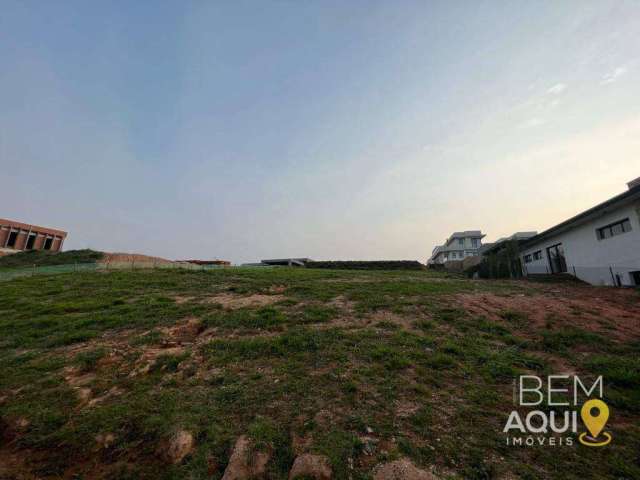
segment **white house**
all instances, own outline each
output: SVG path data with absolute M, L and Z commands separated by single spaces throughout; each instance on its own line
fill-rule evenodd
M 537 235 L 524 243 L 521 248 L 521 257 L 524 275 L 543 274 L 569 273 L 593 285 L 608 285 L 627 286 L 640 285 L 640 178 L 628 183 L 628 190 Z
M 448 261 L 455 260 L 462 260 L 467 257 L 479 255 L 478 251 L 482 245 L 482 239 L 486 236 L 478 230 L 455 232 L 447 239 L 443 245 L 437 246 L 433 249 L 432 254 L 427 263 L 430 264 L 443 264 Z

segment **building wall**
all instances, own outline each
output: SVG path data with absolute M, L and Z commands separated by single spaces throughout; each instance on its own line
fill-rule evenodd
M 445 252 L 441 252 L 436 255 L 430 263 L 442 264 L 447 262 L 463 260 L 463 259 L 478 256 L 478 249 L 467 249 L 465 250 L 448 250 Z M 455 259 L 453 256 L 454 251 L 456 254 Z M 447 258 L 444 256 L 447 255 Z
M 475 237 L 465 237 L 461 239 L 457 238 L 451 239 L 447 246 L 452 249 L 469 250 L 476 250 L 482 245 L 481 238 Z M 473 246 L 472 238 L 475 238 L 477 241 L 477 246 Z M 460 240 L 463 240 L 463 243 L 460 243 Z
M 47 238 L 52 238 L 53 242 L 50 251 L 54 252 L 60 250 L 66 237 L 66 232 L 49 228 L 26 224 L 4 219 L 0 219 L 0 247 L 4 254 L 25 250 L 29 236 L 35 236 L 35 240 L 32 249 L 37 250 L 43 249 Z M 12 231 L 18 233 L 15 244 L 11 247 L 6 244 Z
M 563 244 L 568 273 L 574 274 L 579 278 L 594 285 L 614 285 L 618 274 L 623 285 L 634 285 L 633 279 L 629 272 L 640 271 L 640 205 L 636 204 L 622 207 L 563 233 L 549 238 L 533 246 L 527 247 L 522 253 L 522 258 L 525 274 L 546 273 L 551 271 L 546 248 L 559 243 Z M 631 224 L 631 231 L 605 239 L 599 240 L 597 236 L 597 229 L 628 217 Z M 542 256 L 540 260 L 524 264 L 525 255 L 532 254 L 538 250 L 542 250 Z

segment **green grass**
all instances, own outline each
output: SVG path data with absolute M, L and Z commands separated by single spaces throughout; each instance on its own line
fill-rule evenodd
M 99 468 L 104 478 L 221 479 L 237 436 L 250 435 L 257 449 L 271 453 L 267 477 L 286 479 L 297 449 L 327 455 L 337 478 L 367 479 L 376 463 L 408 456 L 418 465 L 458 478 L 604 478 L 612 472 L 620 478 L 634 478 L 638 471 L 640 383 L 637 361 L 640 343 L 619 341 L 608 328 L 596 333 L 579 327 L 576 314 L 567 319 L 558 314 L 549 328 L 537 328 L 522 311 L 504 310 L 489 318 L 468 313 L 454 300 L 457 293 L 521 294 L 527 287 L 508 282 L 475 282 L 427 271 L 339 271 L 320 269 L 239 269 L 200 271 L 139 271 L 89 272 L 28 277 L 0 283 L 0 425 L 11 442 L 0 447 L 27 458 L 31 474 L 44 478 L 84 478 Z M 612 429 L 615 441 L 607 451 L 506 448 L 500 432 L 512 405 L 512 381 L 517 374 L 553 374 L 556 362 L 568 363 L 582 375 L 604 375 L 605 396 L 612 409 Z M 196 440 L 196 449 L 180 465 L 168 465 L 159 453 L 177 429 L 188 429 Z M 274 294 L 275 288 L 283 294 L 271 305 L 227 309 L 211 300 L 218 295 Z M 172 328 L 194 318 L 201 322 L 198 338 L 175 337 Z M 95 436 L 111 432 L 117 440 L 107 449 L 98 448 Z M 93 405 L 82 404 L 77 386 L 89 390 Z M 391 312 L 403 322 L 382 320 L 377 312 Z M 14 427 L 21 418 L 29 421 L 25 428 Z M 374 436 L 375 444 L 362 443 L 365 436 Z
M 555 352 L 560 352 L 564 351 L 568 348 L 582 345 L 593 346 L 604 345 L 606 341 L 601 335 L 578 328 L 574 327 L 565 327 L 558 330 L 547 331 L 543 332 L 542 341 L 542 348 L 548 351 Z
M 262 329 L 269 330 L 279 329 L 283 324 L 287 322 L 287 318 L 278 308 L 270 307 L 265 307 L 256 310 L 245 308 L 231 311 L 217 310 L 210 314 L 204 317 L 203 321 L 206 327 L 217 327 L 229 330 L 237 329 L 252 330 L 258 330 Z
M 95 251 L 88 249 L 82 250 L 73 250 L 62 252 L 53 252 L 42 250 L 35 250 L 20 252 L 11 255 L 0 257 L 0 268 L 8 268 L 31 267 L 34 265 L 41 266 L 59 265 L 94 263 L 101 259 L 105 255 L 101 252 Z

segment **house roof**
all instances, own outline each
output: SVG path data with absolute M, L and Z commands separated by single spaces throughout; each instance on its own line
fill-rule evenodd
M 640 185 L 634 185 L 631 182 L 627 191 L 613 197 L 585 211 L 546 230 L 524 242 L 523 246 L 527 247 L 532 246 L 550 237 L 564 232 L 589 221 L 593 220 L 627 204 L 640 199 Z
M 312 260 L 308 258 L 283 258 L 281 259 L 265 259 L 261 260 L 261 263 L 269 265 L 286 265 L 290 264 L 303 265 Z
M 483 238 L 486 236 L 479 230 L 471 230 L 465 231 L 455 232 L 446 240 L 445 245 L 447 245 L 453 240 L 457 238 Z
M 503 237 L 499 239 L 492 243 L 483 245 L 480 250 L 480 253 L 483 254 L 498 250 L 502 247 L 505 242 L 510 241 L 516 241 L 520 244 L 537 235 L 537 231 L 529 231 L 527 232 L 517 232 L 508 237 Z

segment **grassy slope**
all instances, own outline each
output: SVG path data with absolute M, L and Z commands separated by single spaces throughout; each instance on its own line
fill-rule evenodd
M 62 252 L 53 252 L 41 250 L 34 250 L 16 253 L 11 255 L 0 257 L 0 268 L 8 268 L 31 267 L 34 265 L 42 266 L 49 265 L 61 265 L 79 263 L 93 263 L 99 260 L 103 257 L 103 253 L 87 249 L 82 250 L 73 250 Z
M 505 311 L 501 322 L 471 316 L 451 302 L 451 294 L 489 290 L 504 295 L 529 294 L 534 287 L 498 282 L 481 283 L 442 277 L 430 272 L 359 272 L 292 269 L 231 269 L 205 272 L 178 271 L 85 273 L 26 278 L 0 284 L 0 425 L 7 450 L 20 452 L 29 470 L 46 479 L 74 473 L 84 478 L 220 478 L 235 437 L 246 432 L 273 449 L 272 478 L 285 478 L 295 453 L 292 437 L 308 439 L 307 450 L 329 455 L 337 478 L 347 478 L 350 458 L 355 459 L 353 478 L 368 478 L 374 463 L 406 454 L 423 466 L 433 465 L 456 478 L 499 478 L 509 473 L 525 478 L 638 478 L 637 452 L 640 447 L 638 343 L 622 343 L 602 333 L 590 333 L 575 327 L 533 332 L 525 316 Z M 555 373 L 552 366 L 557 359 L 580 373 L 601 374 L 615 382 L 606 392 L 614 413 L 615 442 L 607 449 L 567 448 L 506 448 L 500 431 L 511 408 L 511 379 L 520 372 Z M 165 328 L 195 316 L 210 335 L 203 340 L 159 356 L 147 374 L 135 375 L 149 349 L 159 348 L 172 337 Z M 198 448 L 182 465 L 166 466 L 157 451 L 179 427 L 194 432 Z M 245 296 L 257 293 L 278 295 L 272 305 L 229 310 L 205 299 L 221 293 Z M 83 406 L 65 377 L 72 371 L 85 376 L 93 398 L 102 398 L 95 406 Z M 363 453 L 362 436 L 369 426 L 379 442 L 372 456 Z M 95 437 L 110 432 L 117 438 L 113 446 L 99 450 Z M 24 417 L 29 426 L 11 427 Z

